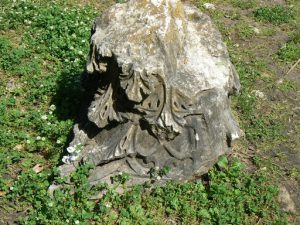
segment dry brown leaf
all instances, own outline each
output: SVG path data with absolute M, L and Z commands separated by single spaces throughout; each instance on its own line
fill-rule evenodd
M 31 169 L 35 172 L 38 173 L 42 171 L 44 169 L 42 165 L 38 164 L 37 164 Z
M 6 195 L 6 193 L 2 191 L 0 191 L 0 197 L 2 197 Z
M 15 147 L 16 150 L 22 150 L 23 149 L 23 145 L 19 144 L 18 143 Z

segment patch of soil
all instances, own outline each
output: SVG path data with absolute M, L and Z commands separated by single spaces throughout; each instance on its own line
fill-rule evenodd
M 298 64 L 297 65 L 297 66 L 285 76 L 286 78 L 294 82 L 299 85 L 300 85 L 300 63 Z M 290 67 L 291 69 L 293 65 L 290 65 Z

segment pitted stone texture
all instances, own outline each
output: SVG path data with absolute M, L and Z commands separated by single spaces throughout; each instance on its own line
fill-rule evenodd
M 82 144 L 83 148 L 69 165 L 61 166 L 62 174 L 66 175 L 82 161 L 94 164 L 97 168 L 91 171 L 90 182 L 106 181 L 111 176 L 120 172 L 129 172 L 133 177 L 133 184 L 149 179 L 150 168 L 169 166 L 172 170 L 164 179 L 185 180 L 204 173 L 215 163 L 219 156 L 229 151 L 233 140 L 239 137 L 239 128 L 231 113 L 229 96 L 239 90 L 239 79 L 231 62 L 220 34 L 209 17 L 201 12 L 195 7 L 177 0 L 131 0 L 124 4 L 116 4 L 95 20 L 92 31 L 90 58 L 84 85 L 87 89 L 87 102 L 91 93 L 93 97 L 87 111 L 87 118 L 73 128 L 75 137 L 70 146 Z

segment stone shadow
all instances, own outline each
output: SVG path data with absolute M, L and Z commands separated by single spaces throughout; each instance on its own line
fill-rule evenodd
M 89 129 L 95 130 L 95 134 L 99 132 L 99 128 L 97 128 L 94 124 L 90 123 L 87 116 L 88 108 L 92 101 L 99 82 L 99 77 L 93 76 L 88 75 L 86 71 L 82 70 L 75 74 L 67 71 L 63 72 L 62 73 L 56 85 L 56 92 L 51 101 L 56 107 L 54 114 L 58 119 L 60 121 L 73 120 L 72 128 L 69 132 L 67 140 L 64 146 L 64 151 L 60 154 L 60 158 L 66 154 L 66 149 L 74 137 L 73 128 L 75 124 L 89 124 Z

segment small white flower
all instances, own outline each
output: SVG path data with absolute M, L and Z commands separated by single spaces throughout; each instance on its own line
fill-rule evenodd
M 62 162 L 66 164 L 70 164 L 70 160 L 69 156 L 63 156 L 62 161 Z
M 52 203 L 54 202 L 50 202 L 48 205 L 49 207 L 53 207 L 54 204 Z
M 62 141 L 58 139 L 56 142 L 58 144 L 62 143 L 60 142 Z
M 47 125 L 51 125 L 51 122 L 48 122 Z
M 13 189 L 14 191 L 14 187 L 10 187 L 11 192 Z
M 38 136 L 37 135 L 36 140 L 41 140 L 41 138 L 42 137 Z
M 108 208 L 110 208 L 112 206 L 108 203 L 107 203 L 104 205 Z
M 159 170 L 159 167 L 157 166 L 156 165 L 155 170 Z
M 67 151 L 70 153 L 74 153 L 76 150 L 76 148 L 72 146 L 71 146 L 67 148 Z
M 67 219 L 66 218 L 66 222 L 69 223 L 71 221 Z
M 48 108 L 52 111 L 54 111 L 56 108 L 57 107 L 53 104 Z
M 82 51 L 78 51 L 78 54 L 81 55 L 84 53 Z
M 78 155 L 71 155 L 69 158 L 71 162 L 76 161 L 78 159 Z
M 43 85 L 42 83 L 40 86 L 41 88 L 45 86 Z
M 203 5 L 206 9 L 210 9 L 215 10 L 216 9 L 214 4 L 210 3 L 204 3 Z
M 47 120 L 47 115 L 43 115 L 41 118 L 41 119 L 46 120 Z
M 87 41 L 85 40 L 80 41 L 83 43 L 84 43 Z
M 47 139 L 44 137 L 42 137 L 41 140 L 44 141 Z
M 29 144 L 30 144 L 30 140 L 26 140 L 26 143 Z
M 75 222 L 75 224 L 79 224 L 80 223 L 77 219 Z
M 49 111 L 49 114 L 52 115 L 54 113 L 51 111 Z
M 157 176 L 157 180 L 161 180 L 161 177 L 159 176 Z
M 262 99 L 265 100 L 267 99 L 264 93 L 259 90 L 254 90 L 250 93 L 252 93 L 257 97 Z

